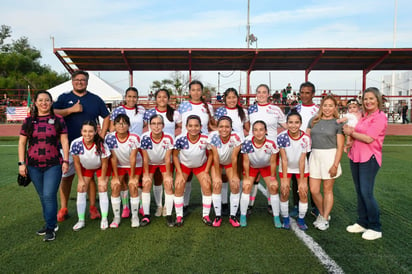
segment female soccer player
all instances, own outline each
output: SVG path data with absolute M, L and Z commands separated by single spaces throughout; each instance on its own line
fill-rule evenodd
M 130 120 L 126 114 L 118 114 L 114 120 L 115 131 L 106 136 L 105 141 L 111 152 L 112 177 L 111 184 L 112 192 L 111 197 L 112 209 L 114 214 L 114 218 L 109 228 L 118 228 L 121 221 L 120 215 L 121 199 L 120 195 L 122 182 L 126 182 L 128 177 L 128 185 L 131 197 L 130 201 L 132 212 L 131 227 L 139 227 L 139 220 L 138 216 L 139 204 L 138 181 L 142 173 L 142 157 L 138 150 L 140 147 L 140 140 L 139 136 L 133 133 L 129 132 Z
M 173 151 L 173 161 L 176 169 L 175 192 L 176 226 L 183 226 L 183 196 L 187 179 L 192 172 L 197 178 L 201 186 L 203 207 L 203 217 L 202 219 L 205 224 L 211 226 L 212 224 L 209 215 L 212 201 L 211 184 L 209 173 L 212 162 L 212 158 L 211 154 L 207 152 L 207 142 L 208 136 L 201 134 L 201 130 L 202 124 L 199 116 L 195 115 L 191 115 L 187 118 L 186 125 L 187 133 L 177 137 L 175 143 L 175 148 Z
M 173 191 L 173 172 L 171 162 L 172 151 L 174 143 L 171 135 L 163 132 L 164 124 L 163 116 L 157 114 L 149 119 L 149 126 L 152 132 L 147 132 L 142 135 L 141 147 L 143 158 L 143 184 L 142 201 L 144 213 L 144 216 L 141 222 L 141 226 L 144 226 L 150 223 L 150 192 L 154 175 L 157 169 L 160 171 L 162 176 L 160 182 L 163 181 L 165 189 L 165 198 L 166 220 L 168 226 L 173 228 L 174 224 L 172 217 L 173 202 L 174 198 Z
M 309 161 L 309 167 L 310 179 L 309 177 L 310 190 L 314 201 L 320 213 L 313 225 L 320 230 L 325 230 L 329 228 L 330 213 L 333 206 L 333 186 L 336 178 L 342 174 L 340 163 L 344 147 L 344 136 L 342 132 L 342 126 L 336 122 L 339 117 L 336 99 L 332 95 L 328 95 L 322 100 L 318 114 L 311 119 L 308 126 L 307 133 L 311 137 L 312 143 L 312 150 Z M 320 190 L 322 181 L 323 181 L 323 197 Z
M 108 175 L 108 161 L 110 154 L 110 150 L 99 135 L 97 131 L 97 124 L 93 121 L 86 121 L 82 123 L 81 134 L 82 136 L 76 139 L 71 143 L 70 152 L 73 156 L 74 163 L 78 179 L 77 194 L 77 201 L 78 221 L 73 227 L 74 232 L 82 229 L 85 225 L 86 196 L 89 183 L 96 172 L 98 180 L 99 202 L 102 217 L 100 227 L 103 231 L 108 228 L 108 219 L 107 221 L 109 203 L 107 191 Z
M 126 114 L 129 118 L 130 122 L 129 127 L 129 131 L 134 134 L 141 136 L 143 132 L 144 123 L 143 119 L 145 112 L 145 110 L 143 106 L 137 104 L 139 95 L 138 94 L 138 90 L 134 87 L 130 87 L 126 89 L 125 97 L 125 101 L 124 105 L 115 108 L 111 114 L 110 118 L 111 122 L 110 127 L 110 132 L 115 131 L 114 120 L 119 114 Z M 129 202 L 129 198 L 127 182 L 127 177 L 125 177 L 125 180 L 121 182 L 121 189 L 120 194 L 123 206 L 122 218 L 128 218 L 130 215 Z
M 279 151 L 274 140 L 266 136 L 267 134 L 266 122 L 258 120 L 253 123 L 252 128 L 253 135 L 246 138 L 243 142 L 241 148 L 241 152 L 243 155 L 244 178 L 243 185 L 243 190 L 240 202 L 240 210 L 241 214 L 240 219 L 240 224 L 243 228 L 247 226 L 247 222 L 246 215 L 252 187 L 258 172 L 263 178 L 269 191 L 272 210 L 274 219 L 275 228 L 281 228 L 282 225 L 279 216 L 279 204 L 278 183 L 276 178 L 277 154 Z
M 298 182 L 299 205 L 298 208 L 298 227 L 302 230 L 308 230 L 304 220 L 308 207 L 308 183 L 307 179 L 309 175 L 309 170 L 307 158 L 307 154 L 311 149 L 311 142 L 310 137 L 305 134 L 300 128 L 302 124 L 302 117 L 297 111 L 291 111 L 287 117 L 287 122 L 288 130 L 278 135 L 277 142 L 281 159 L 279 163 L 279 175 L 281 183 L 280 196 L 280 209 L 283 219 L 283 228 L 290 229 L 289 208 L 289 201 L 290 185 L 292 174 L 296 175 Z
M 154 96 L 156 105 L 155 108 L 150 109 L 145 112 L 144 119 L 145 124 L 148 124 L 151 117 L 158 115 L 162 116 L 164 124 L 163 132 L 168 134 L 174 138 L 180 129 L 182 124 L 181 115 L 178 111 L 172 108 L 169 104 L 170 96 L 169 92 L 165 89 L 160 89 L 155 92 Z M 154 183 L 153 192 L 157 209 L 154 216 L 158 217 L 162 215 L 166 217 L 166 205 L 164 208 L 162 202 L 163 190 L 162 181 L 163 177 L 159 169 L 156 169 L 154 176 Z M 151 131 L 151 128 L 149 124 L 149 131 Z
M 218 121 L 218 131 L 214 131 L 209 135 L 208 142 L 211 146 L 213 154 L 214 165 L 211 167 L 211 171 L 213 183 L 213 190 L 212 199 L 216 216 L 212 226 L 219 227 L 222 221 L 221 215 L 222 193 L 221 195 L 222 181 L 222 170 L 224 169 L 230 183 L 231 192 L 230 199 L 230 218 L 229 220 L 233 227 L 239 227 L 240 225 L 236 215 L 238 210 L 240 193 L 239 195 L 239 187 L 240 181 L 237 170 L 238 155 L 240 150 L 241 140 L 237 134 L 232 132 L 232 121 L 230 117 L 226 116 L 221 116 Z

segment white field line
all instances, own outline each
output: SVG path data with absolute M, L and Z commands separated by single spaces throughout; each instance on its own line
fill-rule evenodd
M 344 273 L 343 269 L 331 258 L 327 254 L 317 242 L 303 231 L 299 229 L 294 219 L 290 217 L 291 225 L 291 229 L 296 235 L 312 252 L 318 259 L 323 266 L 324 266 L 328 273 Z M 267 193 L 266 189 L 263 185 L 259 183 L 258 188 L 267 198 Z

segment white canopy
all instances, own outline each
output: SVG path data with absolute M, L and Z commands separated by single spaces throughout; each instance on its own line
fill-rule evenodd
M 87 90 L 101 97 L 105 103 L 111 103 L 113 104 L 118 103 L 123 100 L 123 91 L 116 87 L 111 85 L 105 81 L 101 79 L 94 74 L 89 72 L 89 78 Z M 58 96 L 66 92 L 70 92 L 73 88 L 71 79 L 63 83 L 48 90 L 52 94 L 53 100 L 57 100 Z

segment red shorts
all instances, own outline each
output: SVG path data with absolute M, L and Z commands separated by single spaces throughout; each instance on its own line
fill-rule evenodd
M 202 166 L 195 168 L 190 168 L 182 164 L 180 164 L 183 174 L 184 173 L 188 175 L 192 172 L 196 175 L 204 171 L 205 171 L 207 164 L 207 162 L 205 162 Z
M 230 163 L 226 165 L 220 165 L 220 168 L 223 169 L 224 168 L 225 169 L 232 168 L 232 163 Z
M 82 168 L 82 176 L 87 177 L 93 177 L 96 172 L 96 174 L 97 177 L 101 177 L 102 174 L 100 173 L 102 172 L 101 168 L 97 169 L 90 170 L 83 167 Z M 110 177 L 111 175 L 111 166 L 109 166 L 106 173 L 106 176 Z
M 118 176 L 123 176 L 127 174 L 130 176 L 131 171 L 130 168 L 120 168 L 116 169 L 118 170 Z M 135 175 L 141 175 L 142 173 L 142 167 L 136 167 L 135 170 Z M 112 177 L 114 174 L 114 172 L 112 172 Z
M 287 173 L 287 178 L 292 178 L 292 175 L 294 174 L 290 173 Z M 279 172 L 279 178 L 283 178 L 283 173 L 281 172 Z M 304 173 L 304 178 L 305 178 L 309 177 L 309 173 Z M 298 179 L 300 178 L 300 174 L 295 174 Z
M 165 173 L 166 171 L 166 165 L 149 165 L 149 173 L 153 175 L 158 167 L 161 173 Z
M 252 177 L 256 177 L 260 172 L 260 174 L 263 178 L 266 177 L 271 176 L 271 167 L 269 166 L 265 166 L 267 167 L 257 168 L 249 167 L 249 176 Z M 243 172 L 243 175 L 245 175 L 245 172 Z

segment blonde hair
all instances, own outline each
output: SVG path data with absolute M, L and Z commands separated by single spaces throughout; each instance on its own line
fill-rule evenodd
M 318 113 L 315 115 L 312 121 L 311 126 L 312 127 L 317 123 L 323 118 L 323 107 L 326 100 L 332 100 L 335 106 L 335 111 L 334 109 L 333 117 L 337 119 L 339 118 L 339 115 L 337 107 L 338 105 L 337 101 L 335 97 L 331 95 L 327 95 L 322 99 Z

